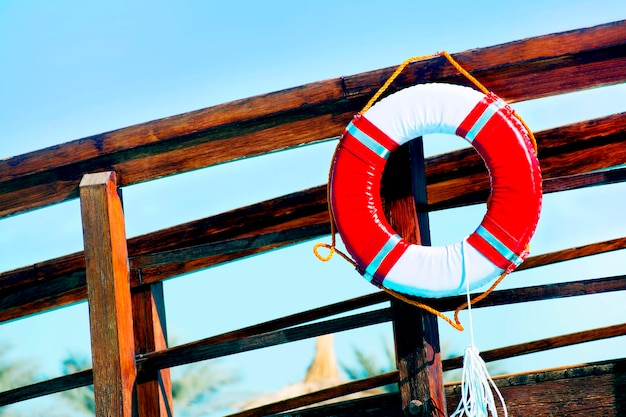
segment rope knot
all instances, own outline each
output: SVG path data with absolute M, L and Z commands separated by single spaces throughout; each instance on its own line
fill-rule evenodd
M 327 262 L 331 260 L 335 253 L 335 247 L 332 245 L 325 243 L 318 243 L 314 245 L 313 251 L 316 256 L 319 260 L 323 262 Z M 328 255 L 324 256 L 325 255 L 320 254 L 319 249 L 322 247 L 329 249 L 329 251 Z

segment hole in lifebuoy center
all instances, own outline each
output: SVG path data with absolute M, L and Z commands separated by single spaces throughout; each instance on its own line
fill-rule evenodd
M 420 242 L 425 245 L 441 246 L 461 241 L 476 230 L 486 212 L 486 205 L 482 203 L 477 204 L 473 201 L 484 201 L 489 191 L 489 178 L 484 163 L 474 148 L 461 138 L 453 135 L 438 134 L 426 136 L 425 140 L 419 139 L 413 140 L 403 145 L 391 154 L 385 166 L 381 182 L 381 198 L 386 218 L 394 230 L 406 240 L 413 243 Z M 420 236 L 416 228 L 416 222 L 420 230 L 428 230 L 428 237 Z

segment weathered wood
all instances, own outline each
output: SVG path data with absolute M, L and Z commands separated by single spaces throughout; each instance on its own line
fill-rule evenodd
M 321 229 L 312 228 L 313 233 L 302 238 L 316 237 L 315 231 L 329 227 L 326 202 L 326 187 L 320 186 L 314 188 L 232 211 L 195 222 L 188 223 L 136 238 L 129 241 L 129 253 L 134 258 L 151 252 L 172 250 L 219 242 L 223 240 L 247 237 L 254 241 L 253 235 L 291 230 L 284 237 L 289 240 L 289 233 L 300 234 L 297 228 L 318 225 Z M 4 296 L 0 301 L 0 320 L 16 318 L 34 312 L 78 301 L 85 298 L 84 281 L 84 263 L 82 254 L 74 254 L 0 274 L 0 288 Z M 464 150 L 450 153 L 427 160 L 427 177 L 430 209 L 450 207 L 484 201 L 489 191 L 487 175 L 478 173 L 466 181 L 461 178 L 484 169 L 484 165 L 473 151 Z M 573 140 L 553 129 L 537 133 L 539 143 L 549 151 L 543 160 L 548 161 L 576 150 L 579 139 L 587 147 L 609 142 L 620 148 L 620 152 L 604 155 L 609 165 L 623 162 L 626 139 L 626 113 L 563 126 Z M 282 246 L 288 243 L 283 240 L 258 249 L 251 249 L 236 253 L 211 256 L 202 259 L 143 269 L 144 282 L 155 282 L 177 274 L 182 274 Z M 545 192 L 623 181 L 626 171 L 623 167 L 607 171 L 587 173 L 554 178 L 544 177 Z M 570 164 L 575 172 L 577 165 L 586 166 L 589 162 L 584 152 L 577 152 L 577 156 Z M 482 175 L 482 180 L 476 180 L 476 175 Z M 476 184 L 467 184 L 473 178 Z M 617 135 L 623 138 L 615 142 Z M 232 225 L 230 229 L 222 225 Z M 477 190 L 472 187 L 480 185 Z
M 141 354 L 167 349 L 167 331 L 164 298 L 163 293 L 163 282 L 139 286 L 132 291 L 131 295 L 135 342 L 135 354 Z M 172 383 L 169 369 L 163 369 L 138 374 L 136 386 L 137 412 L 137 417 L 170 417 L 174 416 L 172 389 Z
M 282 197 L 278 199 L 235 210 L 216 216 L 177 226 L 134 238 L 129 241 L 129 252 L 137 254 L 148 253 L 156 247 L 163 248 L 174 248 L 200 244 L 214 238 L 252 234 L 256 226 L 272 224 L 272 230 L 287 229 L 291 226 L 290 219 L 281 224 L 281 219 L 289 219 L 292 214 L 303 217 L 298 224 L 315 223 L 312 218 L 329 227 L 327 211 L 325 204 L 325 187 L 317 187 L 311 190 Z M 21 317 L 84 300 L 86 296 L 83 254 L 78 253 L 0 274 L 0 291 L 4 295 L 0 300 L 0 322 Z M 520 270 L 612 251 L 626 248 L 626 238 L 620 238 L 530 257 L 520 266 Z M 144 270 L 142 283 L 157 282 L 177 273 L 181 274 L 282 246 L 278 241 L 272 245 L 252 251 L 246 251 L 229 255 L 221 255 L 175 265 Z M 296 203 L 301 196 L 314 197 L 310 201 L 303 197 L 301 204 Z M 223 224 L 233 224 L 229 234 Z M 306 213 L 319 213 L 308 217 Z M 135 278 L 134 286 L 140 284 Z M 245 223 L 245 218 L 250 219 L 250 223 Z M 268 215 L 274 219 L 267 220 Z M 267 213 L 275 213 L 274 217 Z
M 517 270 L 524 270 L 579 258 L 609 252 L 626 248 L 626 237 L 623 237 L 576 247 L 569 248 L 544 254 L 529 257 Z
M 393 323 L 396 360 L 399 373 L 399 389 L 402 401 L 402 408 L 408 416 L 409 405 L 414 401 L 432 405 L 433 409 L 446 410 L 444 392 L 437 319 L 434 315 L 400 300 L 392 299 Z M 392 227 L 407 241 L 428 246 L 430 242 L 430 234 L 427 211 L 423 209 L 427 203 L 425 170 L 422 138 L 418 138 L 411 141 L 390 156 L 383 174 L 381 192 L 385 213 Z
M 351 117 L 382 84 L 395 68 L 388 68 L 351 76 L 328 80 L 241 100 L 97 135 L 0 161 L 0 217 L 77 197 L 77 186 L 81 173 L 114 170 L 120 174 L 120 185 L 128 185 L 224 162 L 325 140 L 339 135 Z M 490 88 L 508 101 L 521 101 L 601 85 L 626 81 L 626 20 L 585 29 L 543 36 L 491 47 L 454 54 L 455 58 Z M 419 82 L 436 81 L 467 83 L 442 57 L 412 64 L 389 91 Z
M 376 388 L 393 383 L 397 382 L 399 373 L 395 371 L 371 377 L 350 382 L 288 399 L 228 415 L 228 417 L 248 417 L 267 416 L 271 414 L 283 412 L 329 400 L 351 394 Z
M 481 356 L 485 362 L 487 362 L 514 357 L 567 346 L 626 335 L 626 323 L 599 328 L 558 336 L 551 337 L 543 339 L 490 350 L 481 352 Z M 463 356 L 447 359 L 443 363 L 444 370 L 449 370 L 462 367 Z
M 333 333 L 381 323 L 389 321 L 391 317 L 391 311 L 387 307 L 373 311 L 361 313 L 317 323 L 308 324 L 245 337 L 233 338 L 228 334 L 222 342 L 218 336 L 202 341 L 194 342 L 174 347 L 161 351 L 137 356 L 137 363 L 141 372 L 171 367 L 248 351 L 315 337 L 325 334 Z
M 302 192 L 298 192 L 217 215 L 133 238 L 128 243 L 130 257 L 134 259 L 150 253 L 215 244 L 232 239 L 246 239 L 255 240 L 253 236 L 283 231 L 274 235 L 275 240 L 270 242 L 263 238 L 265 247 L 247 249 L 237 253 L 214 255 L 198 260 L 148 268 L 142 267 L 142 283 L 157 282 L 169 277 L 230 261 L 329 233 L 328 212 L 325 187 L 318 187 Z M 0 290 L 4 296 L 0 298 L 0 321 L 10 320 L 52 308 L 80 301 L 86 299 L 84 255 L 80 252 L 0 274 Z M 301 227 L 309 227 L 313 234 L 302 235 Z M 131 284 L 138 285 L 137 271 L 135 270 Z
M 506 400 L 509 416 L 530 416 L 543 417 L 566 416 L 589 416 L 620 417 L 626 414 L 626 360 L 622 359 L 613 361 L 513 375 L 502 376 L 493 378 Z M 310 408 L 276 415 L 286 417 L 351 417 L 355 415 L 376 417 L 381 416 L 397 417 L 403 415 L 394 413 L 400 401 L 399 394 L 393 393 Z M 453 412 L 459 400 L 460 386 L 456 384 L 450 384 L 445 387 L 449 413 Z
M 131 268 L 136 269 L 154 268 L 165 265 L 180 264 L 216 256 L 227 255 L 265 248 L 269 248 L 279 242 L 286 245 L 293 244 L 311 237 L 325 234 L 328 230 L 328 225 L 320 224 L 282 231 L 274 232 L 215 242 L 183 248 L 137 256 L 131 259 Z M 153 279 L 143 278 L 144 282 L 149 282 Z
M 535 133 L 538 146 L 538 153 L 543 179 L 547 182 L 545 192 L 561 191 L 558 186 L 551 186 L 550 181 L 560 182 L 562 177 L 583 174 L 596 170 L 620 166 L 626 163 L 626 112 L 613 115 L 575 123 Z M 489 194 L 490 181 L 483 161 L 473 148 L 466 148 L 427 159 L 427 172 L 429 204 L 429 211 L 484 202 Z M 570 189 L 588 186 L 593 179 L 597 183 L 610 183 L 619 181 L 619 171 L 614 174 L 605 171 L 604 176 L 587 177 L 587 183 L 569 184 Z
M 19 402 L 81 387 L 87 386 L 93 384 L 93 371 L 89 369 L 67 375 L 6 391 L 0 393 L 0 407 Z
M 273 414 L 266 417 L 330 417 L 351 417 L 355 416 L 364 417 L 405 417 L 401 409 L 401 402 L 399 393 L 388 393 L 334 403 L 329 405 L 324 405 L 302 409 L 294 410 L 287 413 Z
M 509 415 L 545 417 L 560 416 L 589 416 L 618 417 L 626 415 L 626 360 L 620 359 L 616 361 L 549 370 L 525 374 L 497 377 L 495 381 L 506 401 Z M 455 405 L 459 398 L 460 386 L 448 386 L 446 391 L 451 403 Z
M 442 367 L 460 366 L 460 357 L 439 364 L 436 332 L 427 315 L 418 314 L 393 299 L 391 308 L 310 324 L 302 324 L 361 306 L 389 301 L 387 294 L 379 293 L 245 328 L 172 349 L 166 348 L 162 316 L 161 280 L 329 233 L 324 186 L 136 238 L 126 251 L 122 214 L 113 173 L 87 175 L 80 188 L 86 251 L 0 274 L 0 322 L 89 298 L 95 369 L 0 393 L 0 405 L 95 382 L 98 414 L 129 416 L 136 354 L 142 371 L 137 377 L 138 415 L 170 415 L 170 385 L 165 368 L 395 319 L 400 371 L 301 397 L 257 412 L 276 412 L 340 395 L 380 379 L 399 380 L 402 393 L 392 407 L 387 400 L 384 415 L 394 415 L 417 392 L 429 392 L 429 398 L 444 398 L 431 375 L 439 375 Z M 114 131 L 0 161 L 0 217 L 79 196 L 78 182 L 85 173 L 117 169 L 122 186 L 224 162 L 322 141 L 338 135 L 352 116 L 395 68 L 385 69 L 314 83 Z M 456 60 L 507 101 L 519 101 L 596 86 L 626 81 L 626 20 L 598 26 L 455 54 Z M 537 132 L 546 193 L 626 180 L 626 113 Z M 623 361 L 609 372 L 596 368 L 588 372 L 577 369 L 566 385 L 545 373 L 535 378 L 549 382 L 541 395 L 525 387 L 512 403 L 526 414 L 552 413 L 624 415 L 626 385 Z M 470 148 L 427 160 L 428 199 L 416 203 L 424 211 L 484 202 L 489 191 L 489 181 L 481 159 Z M 623 276 L 494 292 L 476 307 L 623 290 L 626 282 Z M 484 360 L 495 360 L 568 345 L 626 334 L 626 325 L 616 325 L 482 352 Z M 439 81 L 467 84 L 441 57 L 411 64 L 387 92 L 420 82 Z M 521 270 L 626 247 L 626 237 L 529 258 Z M 420 241 L 415 231 L 429 228 L 425 223 L 415 228 L 414 205 L 408 211 L 406 195 L 386 199 L 394 227 L 410 240 Z M 452 309 L 462 301 L 458 296 L 431 301 L 440 310 Z M 128 323 L 131 309 L 142 330 L 133 334 Z M 132 308 L 127 295 L 130 286 L 135 288 Z M 421 363 L 433 372 L 417 373 Z M 426 331 L 410 327 L 418 321 Z M 128 261 L 134 272 L 129 282 Z M 518 383 L 534 383 L 523 376 Z M 509 377 L 510 388 L 518 382 Z M 98 279 L 109 274 L 111 281 Z
M 128 261 L 123 211 L 114 172 L 101 173 L 85 175 L 80 184 L 81 210 L 82 215 L 91 339 L 95 404 L 96 416 L 119 417 L 132 417 L 133 394 L 136 372 Z
M 378 292 L 306 311 L 222 334 L 188 344 L 179 354 L 185 355 L 185 351 L 197 348 L 203 348 L 220 343 L 249 337 L 279 330 L 326 318 L 335 315 L 389 301 L 390 296 L 383 292 Z M 576 296 L 595 294 L 612 291 L 626 291 L 626 275 L 614 277 L 512 289 L 493 292 L 490 296 L 472 307 L 476 308 Z M 36 397 L 92 384 L 93 380 L 91 370 L 81 372 L 5 392 L 0 394 L 0 406 Z M 439 299 L 433 302 L 433 306 L 438 309 L 444 311 L 453 309 L 465 300 L 464 296 Z M 459 357 L 456 364 L 447 362 L 446 367 L 461 366 Z M 170 356 L 171 352 L 162 354 Z

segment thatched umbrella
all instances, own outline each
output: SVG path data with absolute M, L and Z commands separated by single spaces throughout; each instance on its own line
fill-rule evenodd
M 240 405 L 243 410 L 258 407 L 263 405 L 306 394 L 341 384 L 347 382 L 340 375 L 337 361 L 333 345 L 333 336 L 329 334 L 318 337 L 316 341 L 316 348 L 313 360 L 307 370 L 305 377 L 301 382 L 289 385 L 273 393 L 264 395 Z M 384 392 L 383 390 L 370 390 L 365 392 L 357 393 L 324 402 L 327 403 L 367 396 Z

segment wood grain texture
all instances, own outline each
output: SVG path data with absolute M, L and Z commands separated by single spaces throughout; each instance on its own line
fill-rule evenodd
M 292 398 L 231 414 L 226 417 L 251 417 L 266 416 L 303 407 L 355 393 L 365 391 L 383 386 L 389 384 L 397 382 L 399 373 L 396 371 L 386 373 L 363 379 L 357 380 Z M 402 416 L 402 413 L 397 414 Z M 364 414 L 359 413 L 360 416 Z
M 391 311 L 388 307 L 377 310 L 354 314 L 321 322 L 307 324 L 233 339 L 231 335 L 223 336 L 218 336 L 208 339 L 177 346 L 161 351 L 137 356 L 137 363 L 141 372 L 181 365 L 224 356 L 273 346 L 319 336 L 386 322 L 391 319 Z
M 619 417 L 626 414 L 626 362 L 623 358 L 613 361 L 549 370 L 538 372 L 499 377 L 494 379 L 504 398 L 511 416 L 534 416 L 541 417 L 564 416 L 588 416 Z M 457 404 L 460 390 L 459 385 L 447 387 L 446 391 L 451 404 Z
M 392 299 L 391 306 L 394 313 L 393 320 L 394 338 L 397 368 L 399 373 L 399 389 L 401 396 L 401 409 L 407 411 L 412 401 L 433 404 L 438 410 L 446 410 L 444 392 L 437 318 L 434 315 L 400 300 Z M 425 169 L 422 138 L 415 138 L 390 156 L 382 177 L 381 195 L 385 214 L 391 226 L 407 241 L 415 244 L 430 245 L 430 233 L 428 219 L 428 212 L 423 209 L 426 205 Z
M 298 236 L 305 239 L 323 235 L 329 232 L 325 187 L 317 187 L 313 189 L 235 210 L 215 216 L 180 225 L 134 238 L 129 241 L 129 252 L 134 255 L 131 261 L 159 250 L 174 250 L 202 245 L 220 244 L 215 239 L 237 238 L 243 236 L 253 236 L 266 230 L 288 230 L 294 224 L 300 225 L 310 223 L 321 229 L 311 229 L 314 233 Z M 0 322 L 33 314 L 86 299 L 84 255 L 77 253 L 0 274 L 0 290 L 4 296 L 0 300 Z M 218 255 L 142 270 L 142 283 L 158 282 L 173 275 L 185 273 L 212 266 L 293 243 L 293 238 L 286 242 L 276 241 L 264 247 L 228 254 Z M 521 270 L 626 248 L 626 237 L 529 257 L 517 270 Z M 136 269 L 131 283 L 134 287 L 140 283 Z M 254 232 L 258 226 L 260 232 Z M 225 225 L 233 225 L 230 229 Z M 301 229 L 295 229 L 300 234 Z
M 245 99 L 100 134 L 0 161 L 0 217 L 14 214 L 77 197 L 77 185 L 83 173 L 113 170 L 119 174 L 119 185 L 124 186 L 216 164 L 326 140 L 338 136 L 352 116 L 361 109 L 371 94 L 379 88 L 395 68 L 386 68 L 356 75 L 331 79 Z M 457 60 L 488 87 L 508 101 L 520 101 L 602 85 L 615 84 L 626 80 L 626 20 L 589 28 L 538 37 L 454 54 Z M 441 82 L 466 83 L 442 57 L 413 63 L 396 81 L 389 92 L 420 82 Z
M 114 172 L 85 175 L 80 184 L 81 210 L 83 222 L 84 250 L 85 258 L 93 371 L 95 406 L 96 416 L 125 417 L 132 417 L 133 405 L 133 392 L 135 384 L 136 370 L 128 260 L 123 212 Z
M 4 392 L 0 392 L 0 407 L 19 402 L 76 388 L 87 386 L 93 384 L 93 371 L 89 369 L 40 382 L 26 386 L 12 389 Z
M 626 335 L 626 323 L 610 326 L 582 331 L 569 334 L 551 337 L 490 350 L 481 352 L 480 355 L 486 363 L 487 362 L 514 357 L 567 346 Z M 463 367 L 463 356 L 446 359 L 443 366 L 445 370 L 449 370 Z
M 171 349 L 167 348 L 161 292 L 162 280 L 329 233 L 325 185 L 142 236 L 126 242 L 117 185 L 129 185 L 195 169 L 328 140 L 338 136 L 351 118 L 396 68 L 392 67 L 295 87 L 108 132 L 0 161 L 0 218 L 81 196 L 86 251 L 0 274 L 0 321 L 11 320 L 88 298 L 95 369 L 0 393 L 0 406 L 94 382 L 98 415 L 131 416 L 132 388 L 137 375 L 138 415 L 170 415 L 171 385 L 164 368 L 285 343 L 324 334 L 394 320 L 399 371 L 287 401 L 257 412 L 272 413 L 330 398 L 383 382 L 400 381 L 401 396 L 386 396 L 376 404 L 360 402 L 351 415 L 397 415 L 418 392 L 426 392 L 445 408 L 440 369 L 461 366 L 459 357 L 440 362 L 436 327 L 427 316 L 393 300 L 390 308 L 310 323 L 355 308 L 389 301 L 388 295 L 379 293 L 255 325 Z M 490 89 L 511 103 L 626 81 L 626 20 L 453 54 L 458 61 Z M 536 133 L 546 193 L 626 181 L 626 112 Z M 623 362 L 499 379 L 511 397 L 506 401 L 523 415 L 590 415 L 624 415 L 626 385 Z M 425 216 L 415 216 L 415 206 L 425 211 L 485 202 L 489 192 L 489 178 L 479 157 L 471 148 L 428 158 L 417 191 L 404 189 L 385 201 L 393 225 L 410 240 L 427 244 Z M 623 276 L 494 292 L 475 308 L 625 290 L 626 281 Z M 485 360 L 494 360 L 626 334 L 626 325 L 617 325 L 495 349 L 481 353 Z M 415 83 L 440 82 L 468 84 L 442 57 L 411 64 L 388 90 L 388 94 Z M 520 270 L 625 248 L 626 237 L 531 257 Z M 432 301 L 441 310 L 453 309 L 463 300 L 458 296 Z M 410 202 L 410 193 L 422 195 L 422 200 Z M 141 329 L 133 333 L 130 314 Z M 135 360 L 142 367 L 136 375 Z M 411 177 L 407 171 L 397 177 Z
M 383 292 L 378 292 L 321 307 L 225 333 L 187 344 L 183 347 L 163 350 L 158 352 L 139 354 L 139 360 L 147 360 L 160 357 L 162 367 L 171 364 L 186 364 L 197 360 L 197 356 L 187 354 L 199 348 L 211 353 L 214 345 L 277 331 L 323 319 L 339 314 L 389 301 L 391 296 Z M 550 299 L 603 293 L 613 291 L 626 291 L 626 276 L 612 277 L 497 291 L 473 307 L 476 308 Z M 93 380 L 91 370 L 86 371 L 0 393 L 0 406 L 44 395 L 91 384 Z M 464 296 L 441 298 L 433 303 L 434 307 L 443 311 L 453 310 L 465 300 Z M 461 357 L 446 362 L 446 369 L 461 365 Z M 616 328 L 600 332 L 600 336 L 614 332 Z M 155 370 L 159 367 L 147 365 L 146 369 Z M 594 333 L 587 333 L 584 337 L 588 339 Z M 386 320 L 390 320 L 392 315 L 388 315 Z M 570 336 L 567 340 L 577 340 Z
M 162 282 L 139 286 L 133 289 L 131 295 L 135 348 L 135 354 L 143 354 L 162 350 L 167 348 L 167 332 L 163 286 Z M 137 376 L 136 389 L 137 417 L 168 417 L 173 415 L 174 411 L 172 384 L 169 368 L 142 373 Z
M 587 416 L 620 417 L 626 414 L 626 360 L 619 360 L 520 374 L 497 377 L 495 381 L 506 401 L 508 412 L 510 417 L 527 416 L 545 417 L 564 416 Z M 357 415 L 376 417 L 380 416 L 403 417 L 404 413 L 398 412 L 400 399 L 398 393 L 372 396 L 362 399 L 348 401 L 277 414 L 272 414 L 273 417 L 283 416 L 298 417 L 350 417 Z M 446 389 L 448 412 L 452 413 L 458 403 L 460 388 L 458 384 L 447 384 Z

